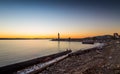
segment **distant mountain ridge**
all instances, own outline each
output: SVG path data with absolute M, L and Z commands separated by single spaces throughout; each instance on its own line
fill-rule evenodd
M 111 35 L 101 35 L 103 36 L 99 36 L 91 37 L 94 39 L 111 39 L 115 38 Z
M 114 35 L 103 35 L 90 37 L 83 38 L 83 39 L 87 39 L 100 40 L 111 39 L 120 38 L 120 34 L 119 36 L 117 32 L 117 36 L 115 35 L 116 33 L 112 34 Z

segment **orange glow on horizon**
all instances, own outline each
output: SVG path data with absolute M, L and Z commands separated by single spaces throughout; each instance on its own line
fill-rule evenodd
M 52 34 L 38 35 L 23 35 L 9 34 L 2 34 L 1 33 L 0 38 L 57 38 L 57 34 Z M 92 34 L 88 33 L 90 34 L 85 33 L 87 34 L 60 34 L 60 38 L 70 38 L 68 37 L 73 38 L 83 38 L 88 37 L 97 36 L 97 34 L 92 33 L 94 34 L 90 33 Z M 105 35 L 103 34 L 98 34 L 101 35 Z
M 57 38 L 57 35 L 0 35 L 0 38 Z M 69 38 L 67 37 L 75 38 L 79 38 L 88 37 L 86 36 L 74 35 L 67 35 L 69 36 L 65 35 L 61 35 L 60 38 Z

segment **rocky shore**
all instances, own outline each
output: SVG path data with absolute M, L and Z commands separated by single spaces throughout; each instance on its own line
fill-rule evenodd
M 120 44 L 115 40 L 113 40 L 108 43 L 106 44 L 108 45 L 103 47 L 103 48 L 95 50 L 89 52 L 85 52 L 84 54 L 71 55 L 67 58 L 49 67 L 48 67 L 40 73 L 38 74 L 120 74 Z

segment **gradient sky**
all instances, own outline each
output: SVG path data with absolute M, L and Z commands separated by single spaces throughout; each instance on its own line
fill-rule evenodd
M 35 38 L 33 37 L 38 37 L 42 38 L 46 37 L 49 38 L 56 37 L 58 32 L 60 33 L 62 37 L 67 37 L 77 38 L 100 35 L 109 34 L 116 32 L 120 33 L 120 8 L 119 1 L 114 0 L 112 1 L 107 0 L 98 2 L 100 0 L 94 0 L 90 1 L 88 0 L 84 1 L 68 0 L 65 1 L 61 0 L 48 0 L 44 1 L 40 0 L 33 1 L 35 0 L 27 1 L 21 1 L 17 0 L 19 1 L 1 1 L 0 4 L 0 38 L 6 38 L 10 37 L 11 38 L 28 37 Z

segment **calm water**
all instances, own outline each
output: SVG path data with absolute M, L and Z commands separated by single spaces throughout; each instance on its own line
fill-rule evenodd
M 40 57 L 42 56 L 51 54 L 63 51 L 70 48 L 71 49 L 74 51 L 81 49 L 81 50 L 93 47 L 99 45 L 99 44 L 92 45 L 86 44 L 82 44 L 79 42 L 61 42 L 46 40 L 0 40 L 0 67 L 3 66 L 19 62 L 31 59 L 33 58 Z

